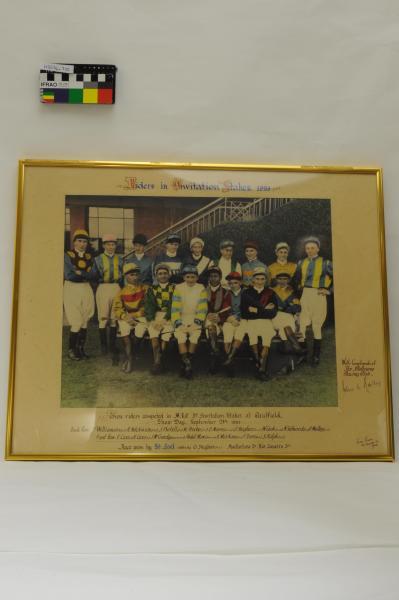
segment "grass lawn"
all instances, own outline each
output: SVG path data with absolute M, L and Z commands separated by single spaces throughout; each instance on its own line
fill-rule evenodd
M 304 364 L 289 375 L 277 376 L 266 382 L 255 380 L 252 363 L 244 356 L 237 360 L 236 376 L 230 379 L 222 373 L 215 375 L 208 374 L 208 348 L 206 343 L 200 344 L 194 363 L 194 379 L 188 381 L 179 377 L 179 359 L 175 347 L 170 348 L 167 362 L 168 372 L 158 376 L 151 375 L 149 369 L 152 363 L 152 352 L 148 341 L 143 342 L 139 358 L 134 362 L 134 371 L 129 374 L 122 373 L 120 367 L 112 366 L 110 357 L 102 357 L 99 352 L 98 332 L 94 324 L 89 328 L 86 349 L 91 358 L 79 362 L 71 361 L 67 356 L 69 327 L 63 330 L 63 354 L 61 406 L 76 408 L 96 407 L 103 408 L 165 407 L 188 406 L 195 407 L 252 406 L 337 406 L 337 393 L 334 328 L 325 329 L 320 366 L 316 368 Z

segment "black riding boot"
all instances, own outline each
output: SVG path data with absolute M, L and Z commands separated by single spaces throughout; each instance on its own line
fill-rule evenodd
M 87 329 L 85 328 L 81 328 L 79 334 L 78 342 L 79 354 L 82 359 L 88 359 L 90 355 L 87 355 L 84 349 L 84 346 L 86 341 L 87 333 Z
M 308 364 L 312 364 L 313 358 L 313 348 L 314 344 L 313 331 L 311 326 L 307 326 L 305 332 L 305 340 L 307 353 L 306 356 L 306 361 Z
M 107 335 L 106 328 L 100 328 L 99 331 L 100 342 L 101 352 L 102 355 L 106 355 L 108 353 L 107 342 Z
M 230 366 L 233 362 L 236 355 L 239 349 L 239 347 L 237 347 L 233 346 L 230 350 L 225 361 L 224 360 L 223 366 Z
M 256 369 L 256 373 L 258 373 L 260 367 L 260 363 L 258 346 L 256 343 L 256 345 L 252 345 L 251 348 L 254 359 L 255 369 Z
M 230 377 L 234 377 L 235 373 L 234 366 L 234 360 L 237 353 L 239 349 L 239 347 L 232 346 L 232 347 L 229 352 L 226 359 L 222 365 L 226 368 L 227 374 Z
M 258 372 L 258 376 L 262 381 L 266 381 L 270 378 L 267 372 L 268 360 L 269 349 L 268 348 L 263 350 L 264 353 L 262 355 L 260 360 L 260 364 Z
M 286 327 L 285 326 L 284 331 L 291 346 L 292 347 L 291 352 L 295 354 L 302 355 L 306 353 L 306 350 L 304 351 L 298 341 L 291 327 Z
M 321 339 L 314 339 L 313 346 L 313 350 L 312 365 L 313 367 L 317 367 L 319 365 L 320 361 L 321 341 Z
M 122 371 L 126 373 L 130 373 L 132 370 L 132 351 L 131 340 L 130 336 L 127 336 L 123 338 L 124 343 L 125 355 L 125 359 L 122 366 Z
M 81 359 L 80 352 L 79 354 L 78 346 L 79 332 L 70 332 L 69 340 L 69 344 L 68 357 L 72 360 L 76 361 L 80 361 Z
M 191 359 L 192 355 L 188 353 L 186 353 L 181 356 L 182 360 L 182 368 L 181 372 L 182 376 L 188 379 L 192 379 L 192 368 Z
M 133 338 L 132 342 L 133 348 L 133 359 L 136 360 L 137 360 L 139 355 L 141 346 L 143 341 L 143 337 L 139 338 L 134 335 Z
M 209 332 L 209 338 L 211 350 L 211 357 L 209 371 L 211 374 L 215 374 L 218 370 L 219 365 L 220 361 L 220 354 L 217 339 L 217 334 L 216 330 L 212 329 Z
M 283 340 L 281 346 L 279 346 L 279 350 L 284 354 L 292 354 L 293 352 L 293 350 L 289 341 L 287 340 Z
M 152 345 L 154 361 L 151 370 L 152 375 L 156 375 L 160 374 L 162 369 L 161 358 L 161 349 L 159 340 L 155 337 L 152 341 Z
M 113 366 L 117 366 L 119 361 L 119 355 L 117 345 L 117 327 L 115 326 L 111 326 L 109 332 L 109 350 L 111 354 L 112 358 L 112 364 Z

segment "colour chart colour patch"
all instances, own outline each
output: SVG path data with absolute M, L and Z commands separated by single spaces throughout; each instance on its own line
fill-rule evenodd
M 80 104 L 115 104 L 115 88 L 116 66 L 112 65 L 63 64 L 59 63 L 52 63 L 47 65 L 43 65 L 40 71 L 40 98 L 42 103 L 51 104 L 57 103 Z

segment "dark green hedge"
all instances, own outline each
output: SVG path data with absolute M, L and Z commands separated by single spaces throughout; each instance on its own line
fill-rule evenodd
M 321 249 L 320 254 L 327 258 L 332 258 L 331 221 L 330 201 L 317 199 L 295 199 L 265 217 L 249 222 L 228 222 L 201 236 L 205 242 L 205 254 L 212 257 L 219 257 L 219 244 L 222 239 L 232 239 L 236 245 L 236 258 L 241 262 L 245 261 L 243 245 L 249 239 L 259 242 L 259 258 L 267 264 L 274 262 L 275 258 L 274 248 L 278 242 L 285 241 L 290 245 L 291 250 L 289 259 L 295 262 L 304 256 L 303 247 L 303 239 L 311 235 L 317 236 L 321 242 Z M 187 244 L 182 250 L 187 251 Z

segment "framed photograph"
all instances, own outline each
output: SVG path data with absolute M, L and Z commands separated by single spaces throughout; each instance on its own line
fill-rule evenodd
M 196 461 L 291 460 L 394 460 L 382 184 L 380 168 L 29 160 L 20 162 L 6 457 L 10 460 L 179 460 Z

